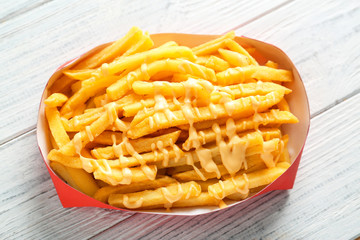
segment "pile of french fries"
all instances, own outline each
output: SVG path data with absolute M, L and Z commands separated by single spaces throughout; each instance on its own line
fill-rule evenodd
M 277 64 L 271 61 L 261 66 L 252 55 L 256 49 L 242 46 L 234 40 L 234 32 L 230 32 L 221 37 L 192 48 L 180 46 L 173 40 L 155 48 L 150 35 L 134 26 L 124 37 L 85 58 L 69 69 L 63 70 L 63 74 L 50 88 L 51 95 L 45 100 L 45 112 L 51 134 L 52 149 L 48 155 L 51 168 L 66 182 L 80 191 L 100 201 L 117 207 L 131 209 L 144 209 L 203 206 L 226 206 L 224 199 L 240 201 L 256 193 L 279 177 L 291 165 L 287 148 L 288 136 L 281 133 L 281 124 L 297 123 L 298 119 L 291 113 L 284 97 L 292 91 L 281 84 L 293 81 L 292 71 L 279 69 Z

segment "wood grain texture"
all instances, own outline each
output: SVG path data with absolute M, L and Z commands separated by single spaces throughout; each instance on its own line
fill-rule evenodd
M 86 238 L 94 235 L 131 216 L 134 213 L 122 212 L 113 213 L 102 209 L 92 208 L 63 209 L 40 154 L 37 148 L 35 130 L 31 132 L 23 136 L 18 140 L 10 142 L 0 147 L 1 164 L 0 177 L 0 181 L 2 185 L 0 192 L 1 205 L 0 206 L 0 239 L 65 239 L 69 237 L 76 239 Z M 23 153 L 19 155 L 19 150 Z
M 13 142 L 8 143 L 0 148 L 0 156 L 7 156 L 0 170 L 1 182 L 7 182 L 0 191 L 2 202 L 0 208 L 1 218 L 6 220 L 0 222 L 0 238 L 58 238 L 74 239 L 92 237 L 96 239 L 138 239 L 156 239 L 160 238 L 169 239 L 230 239 L 348 239 L 359 233 L 360 211 L 359 204 L 360 164 L 358 157 L 360 150 L 360 136 L 357 131 L 360 121 L 360 108 L 353 108 L 360 100 L 359 94 L 320 115 L 312 119 L 310 134 L 306 145 L 294 189 L 287 191 L 276 191 L 251 200 L 241 205 L 219 212 L 193 217 L 181 217 L 134 214 L 90 208 L 62 209 L 35 144 L 35 134 L 32 132 Z M 340 132 L 338 127 L 340 122 L 344 122 Z M 17 149 L 22 149 L 23 155 L 17 153 Z
M 345 2 L 337 1 L 301 1 L 296 1 L 288 4 L 255 21 L 241 27 L 236 31 L 237 35 L 243 35 L 265 41 L 280 47 L 294 62 L 303 78 L 309 99 L 311 112 L 313 116 L 318 114 L 324 110 L 329 108 L 348 97 L 360 92 L 360 81 L 358 81 L 360 73 L 360 2 L 355 0 L 350 0 Z
M 0 77 L 2 86 L 0 90 L 0 114 L 7 116 L 0 123 L 0 143 L 22 134 L 35 127 L 39 101 L 43 89 L 48 79 L 58 66 L 71 59 L 100 44 L 114 40 L 123 36 L 134 24 L 151 33 L 164 32 L 207 33 L 219 34 L 229 30 L 235 25 L 246 22 L 249 18 L 262 15 L 263 13 L 284 3 L 286 0 L 269 0 L 256 3 L 232 0 L 225 3 L 216 1 L 182 1 L 178 0 L 168 1 L 116 1 L 112 0 L 104 1 L 75 1 L 54 0 L 33 8 L 29 7 L 26 1 L 17 5 L 18 9 L 8 10 L 10 15 L 13 11 L 20 13 L 0 24 L 0 66 L 5 71 L 0 71 Z M 29 11 L 22 11 L 20 7 L 27 7 Z

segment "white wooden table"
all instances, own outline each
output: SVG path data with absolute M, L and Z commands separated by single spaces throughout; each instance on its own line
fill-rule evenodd
M 229 1 L 179 1 L 122 1 L 110 0 L 104 1 L 28 0 L 10 1 L 0 0 L 0 201 L 0 239 L 159 239 L 353 239 L 360 234 L 360 43 L 360 2 L 356 0 L 336 1 L 303 0 Z M 287 191 L 277 191 L 266 194 L 240 205 L 215 213 L 192 217 L 156 216 L 90 208 L 63 209 L 37 147 L 35 129 L 38 106 L 43 88 L 54 70 L 64 62 L 101 43 L 112 41 L 125 34 L 133 24 L 151 33 L 170 32 L 221 34 L 233 29 L 238 34 L 269 42 L 283 49 L 295 63 L 303 79 L 309 97 L 311 112 L 311 128 L 300 165 L 294 189 Z

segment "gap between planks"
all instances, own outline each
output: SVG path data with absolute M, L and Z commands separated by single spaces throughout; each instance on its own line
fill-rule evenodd
M 252 18 L 247 21 L 236 26 L 232 28 L 226 32 L 222 33 L 224 34 L 230 31 L 234 31 L 238 29 L 255 21 L 277 10 L 289 4 L 290 3 L 296 1 L 294 0 L 289 0 L 285 2 L 275 6 L 272 8 Z

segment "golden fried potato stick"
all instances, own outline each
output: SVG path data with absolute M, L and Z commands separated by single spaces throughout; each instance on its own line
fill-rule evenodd
M 111 194 L 108 199 L 110 205 L 122 208 L 135 209 L 154 206 L 163 205 L 170 207 L 172 203 L 178 202 L 177 201 L 199 196 L 201 193 L 201 189 L 200 185 L 195 182 L 187 182 L 185 183 L 171 184 L 171 185 L 153 190 L 148 190 L 139 192 L 124 194 Z
M 180 59 L 172 60 L 174 59 L 168 59 L 166 60 L 161 60 L 153 62 L 149 64 L 143 64 L 141 67 L 122 78 L 108 87 L 106 91 L 111 100 L 115 100 L 125 95 L 128 91 L 132 89 L 132 85 L 135 81 L 140 80 L 149 80 L 153 76 L 159 72 L 164 71 L 168 71 L 184 73 L 190 73 L 195 76 L 214 82 L 216 82 L 215 74 L 213 70 L 186 60 Z M 160 49 L 165 49 L 164 47 Z
M 161 147 L 168 147 L 173 145 L 177 140 L 180 134 L 180 131 L 175 131 L 175 132 L 158 136 L 153 138 L 141 138 L 129 141 L 136 153 L 150 152 L 157 145 L 161 145 Z M 102 147 L 95 148 L 90 152 L 95 158 L 100 159 L 112 159 L 119 156 L 117 148 L 120 147 L 122 148 L 122 154 L 126 156 L 126 155 L 130 155 L 125 145 L 120 146 L 116 146 Z M 121 134 L 116 134 L 109 132 L 104 132 L 94 139 L 94 142 L 104 145 L 113 145 L 111 134 L 116 136 L 116 144 L 120 144 L 122 140 Z
M 115 61 L 116 61 L 124 57 L 128 56 L 141 52 L 146 51 L 150 49 L 154 46 L 154 42 L 153 42 L 147 32 L 145 35 L 140 36 L 140 40 L 136 42 L 124 53 L 120 56 L 115 59 Z
M 47 118 L 49 126 L 52 136 L 53 136 L 57 146 L 60 148 L 70 142 L 70 139 L 63 126 L 62 123 L 61 119 L 60 114 L 56 107 L 50 107 L 46 106 L 45 109 L 46 118 Z
M 247 57 L 249 61 L 251 64 L 252 65 L 258 66 L 259 65 L 255 59 L 250 55 L 249 50 L 245 50 L 242 46 L 235 41 L 230 39 L 227 39 L 225 42 L 226 47 L 230 50 L 241 54 Z
M 50 166 L 58 176 L 59 176 L 71 186 L 81 192 L 87 195 L 92 196 L 95 192 L 99 190 L 99 188 L 96 183 L 93 177 L 88 173 L 82 169 L 76 169 L 67 167 L 57 162 L 52 162 L 51 160 L 50 165 Z
M 171 82 L 183 82 L 189 79 L 190 78 L 198 78 L 190 74 L 178 73 L 173 73 L 173 78 L 172 76 Z
M 283 98 L 277 105 L 278 108 L 282 111 L 286 111 L 290 112 L 290 108 L 285 98 Z
M 131 45 L 139 40 L 143 33 L 142 32 L 138 27 L 132 27 L 126 35 L 105 48 L 99 52 L 87 58 L 75 66 L 75 69 L 82 69 L 95 68 L 99 66 L 104 63 L 107 63 L 113 59 L 117 56 L 123 54 L 126 50 L 130 48 Z
M 82 85 L 81 81 L 76 81 L 71 85 L 71 89 L 72 93 L 75 93 L 80 90 Z
M 73 70 L 68 69 L 66 70 L 64 70 L 63 73 L 64 74 L 70 78 L 72 79 L 79 80 L 84 80 L 89 79 L 92 75 L 93 71 L 94 72 L 96 71 L 93 69 L 71 69 Z
M 157 188 L 164 187 L 171 184 L 176 183 L 176 180 L 170 177 L 166 176 L 163 176 L 151 181 L 146 180 L 146 181 L 141 182 L 133 183 L 129 185 L 106 186 L 101 188 L 97 190 L 93 196 L 95 199 L 104 203 L 107 203 L 109 195 L 112 194 L 123 194 L 142 191 L 147 190 L 152 190 Z
M 193 167 L 189 165 L 182 165 L 184 166 L 180 166 L 174 167 L 166 168 L 166 174 L 171 176 L 175 174 L 187 171 L 193 170 Z M 199 167 L 201 166 L 196 166 Z
M 241 83 L 254 79 L 265 81 L 272 81 L 291 82 L 293 79 L 292 71 L 280 69 L 276 69 L 264 66 L 247 66 L 245 67 L 240 67 L 230 68 L 222 72 L 216 73 L 217 80 L 217 84 L 224 86 Z
M 284 135 L 283 137 L 282 135 L 281 141 L 282 141 L 284 145 L 283 146 L 282 153 L 281 151 L 280 157 L 278 161 L 279 162 L 286 162 L 290 164 L 291 164 L 291 161 L 289 153 L 287 146 L 289 140 L 289 136 L 288 135 Z
M 148 99 L 143 99 L 133 103 L 127 105 L 123 107 L 123 115 L 127 117 L 134 116 L 141 110 L 145 108 L 153 107 L 155 104 L 155 99 L 153 98 L 146 98 Z
M 215 56 L 210 56 L 205 64 L 205 66 L 212 69 L 217 72 L 220 72 L 225 70 L 231 66 L 227 63 L 227 62 L 220 58 Z
M 224 104 L 216 104 L 211 107 L 202 107 L 198 108 L 198 113 L 196 113 L 194 109 L 190 109 L 192 115 L 194 116 L 193 121 L 197 122 L 221 118 L 229 116 L 248 117 L 254 113 L 254 109 L 252 103 L 254 100 L 259 103 L 257 108 L 258 112 L 262 112 L 266 110 L 272 106 L 276 104 L 282 99 L 284 95 L 284 91 L 278 90 L 280 91 L 272 92 L 264 96 L 247 97 L 238 99 Z M 185 116 L 182 110 L 173 111 L 173 113 L 176 117 L 169 122 L 164 113 L 158 112 L 151 119 L 150 117 L 145 119 L 132 129 L 128 132 L 128 136 L 133 139 L 155 132 L 158 130 L 170 127 L 181 125 L 188 124 L 189 120 Z
M 270 60 L 268 60 L 265 64 L 265 66 L 273 68 L 278 69 L 279 65 L 278 67 L 278 64 Z
M 254 188 L 260 186 L 269 184 L 279 177 L 282 173 L 283 174 L 290 165 L 290 164 L 284 162 L 283 166 L 278 164 L 275 168 L 259 170 L 251 173 L 247 173 L 245 178 L 244 175 L 240 174 L 237 175 L 231 179 L 226 180 L 210 186 L 208 187 L 208 191 L 210 195 L 218 199 L 222 199 L 231 194 L 244 191 L 245 192 L 249 188 Z M 248 188 L 247 187 L 248 184 Z
M 217 72 L 220 72 L 225 70 L 229 68 L 230 67 L 229 63 L 220 58 L 213 55 L 209 56 L 201 56 L 197 58 L 195 63 L 205 66 L 212 69 Z
M 61 107 L 68 99 L 68 97 L 63 94 L 59 93 L 52 93 L 48 98 L 44 100 L 44 103 L 49 107 Z
M 222 48 L 225 46 L 227 38 L 228 39 L 234 39 L 235 37 L 235 32 L 233 31 L 231 31 L 226 34 L 220 37 L 205 43 L 198 46 L 192 48 L 193 52 L 198 56 L 204 55 L 208 55 L 212 53 L 217 51 L 217 49 Z
M 246 118 L 244 119 L 240 119 L 235 121 L 236 131 L 238 133 L 247 130 L 254 129 L 258 126 L 264 126 L 277 124 L 296 123 L 299 121 L 291 112 L 283 111 L 273 109 L 268 112 L 262 113 L 258 113 L 257 117 L 255 122 L 253 117 Z M 198 139 L 204 144 L 215 141 L 216 137 L 215 133 L 210 126 L 208 129 L 202 130 L 203 134 L 198 134 Z M 226 126 L 221 124 L 220 128 L 222 137 L 226 137 Z M 188 139 L 183 145 L 184 150 L 189 150 L 189 142 Z
M 186 207 L 205 206 L 217 206 L 220 204 L 220 200 L 215 198 L 211 196 L 206 192 L 201 192 L 199 196 L 194 197 L 177 201 L 172 204 L 172 207 Z M 158 207 L 162 207 L 164 206 L 160 206 Z
M 106 169 L 105 171 L 100 168 L 96 169 L 93 173 L 95 179 L 102 180 L 102 181 L 111 185 L 115 186 L 119 184 L 124 184 L 128 185 L 132 183 L 139 182 L 147 181 L 150 180 L 154 180 L 156 176 L 157 170 L 156 166 L 150 165 L 152 166 L 148 166 L 144 165 L 145 166 L 130 168 L 114 168 Z M 147 171 L 144 171 L 144 167 L 147 168 Z
M 266 125 L 275 126 L 280 124 L 291 123 L 297 123 L 298 119 L 290 112 L 282 111 L 277 110 L 279 109 L 271 109 L 270 111 L 262 113 L 258 113 L 254 122 L 254 116 L 246 118 L 238 119 L 235 122 L 238 126 L 241 122 L 241 126 L 237 127 L 237 133 L 242 131 L 251 129 L 255 129 L 257 125 L 262 126 L 268 126 Z M 218 123 L 220 126 L 225 124 L 228 118 L 224 118 L 220 119 L 212 120 L 194 123 L 194 127 L 198 130 L 202 130 L 206 129 L 211 128 L 214 123 Z M 190 125 L 181 125 L 177 127 L 183 130 L 188 130 Z
M 137 81 L 132 84 L 132 88 L 135 93 L 139 95 L 146 95 L 153 96 L 159 94 L 165 97 L 177 97 L 184 96 L 186 92 L 186 82 L 177 82 L 157 81 L 151 82 L 141 81 Z M 200 79 L 192 79 L 191 81 L 187 80 L 189 85 L 192 85 L 188 88 L 195 93 L 192 94 L 201 99 L 202 95 L 203 94 L 209 97 L 209 93 L 205 87 L 211 85 L 208 81 Z M 208 94 L 205 94 L 202 92 L 206 92 Z M 210 92 L 211 90 L 214 88 L 210 88 Z
M 218 50 L 223 59 L 224 59 L 230 64 L 236 67 L 244 67 L 250 65 L 251 65 L 251 63 L 250 59 L 246 56 L 237 52 L 219 48 Z
M 208 188 L 209 186 L 214 184 L 217 183 L 218 183 L 218 179 L 214 178 L 213 179 L 209 179 L 205 181 L 199 180 L 200 181 L 196 181 L 194 182 L 198 183 L 201 187 L 202 192 L 206 192 L 206 193 L 208 192 Z

